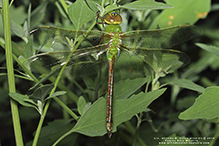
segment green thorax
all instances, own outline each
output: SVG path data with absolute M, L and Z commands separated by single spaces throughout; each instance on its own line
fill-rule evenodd
M 111 37 L 105 37 L 105 41 L 109 42 L 109 46 L 107 54 L 107 57 L 108 61 L 115 61 L 119 55 L 119 45 L 121 44 L 122 30 L 119 24 L 122 22 L 122 18 L 121 17 L 116 11 L 111 11 L 113 12 L 108 13 L 104 20 L 108 25 L 105 29 L 105 32 L 109 33 L 109 36 Z
M 109 24 L 107 27 L 106 25 L 105 32 L 112 33 L 122 33 L 122 29 L 121 29 L 120 25 L 116 24 Z
M 104 19 L 105 23 L 109 25 L 105 28 L 105 30 L 106 32 L 111 33 L 122 33 L 122 30 L 119 24 L 122 22 L 122 18 L 119 14 L 119 13 L 115 11 L 112 11 L 108 13 Z

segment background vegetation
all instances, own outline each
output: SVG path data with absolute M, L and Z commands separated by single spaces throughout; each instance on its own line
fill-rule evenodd
M 0 18 L 0 41 L 1 48 L 0 53 L 1 74 L 0 79 L 0 140 L 2 146 L 23 145 L 35 145 L 46 146 L 54 144 L 56 141 L 60 145 L 146 145 L 150 146 L 155 145 L 162 145 L 163 138 L 171 138 L 184 139 L 194 142 L 206 142 L 202 145 L 218 145 L 219 128 L 218 124 L 219 108 L 219 90 L 218 81 L 219 61 L 218 57 L 219 53 L 218 43 L 219 38 L 218 27 L 219 5 L 216 0 L 170 0 L 160 1 L 148 0 L 130 1 L 118 1 L 116 5 L 111 1 L 103 1 L 95 0 L 89 1 L 77 0 L 76 2 L 70 1 L 55 0 L 45 1 L 17 0 L 11 2 L 10 9 L 10 17 L 7 18 L 7 10 L 0 0 L 1 13 L 4 20 L 4 28 L 2 18 Z M 147 83 L 139 79 L 131 80 L 122 79 L 115 84 L 115 92 L 124 91 L 121 97 L 122 100 L 116 102 L 115 110 L 119 114 L 126 108 L 121 105 L 126 105 L 130 96 L 136 100 L 131 101 L 132 105 L 143 108 L 133 108 L 127 107 L 130 111 L 121 115 L 115 123 L 113 136 L 110 140 L 106 134 L 105 123 L 104 119 L 98 124 L 91 124 L 105 117 L 106 102 L 104 98 L 95 99 L 95 96 L 98 79 L 95 75 L 79 78 L 66 77 L 59 80 L 51 77 L 41 88 L 30 90 L 43 76 L 39 73 L 42 69 L 36 68 L 31 71 L 25 63 L 26 59 L 35 53 L 34 47 L 28 32 L 39 25 L 57 26 L 77 30 L 99 29 L 103 26 L 96 26 L 96 12 L 99 10 L 101 16 L 112 10 L 119 8 L 124 21 L 121 25 L 124 32 L 134 30 L 153 29 L 185 24 L 194 24 L 202 29 L 201 35 L 190 41 L 172 48 L 180 50 L 187 54 L 191 60 L 190 64 L 178 70 L 171 74 L 160 77 L 159 84 L 156 85 L 157 89 L 153 92 L 144 93 Z M 15 75 L 11 75 L 10 71 L 13 66 L 8 61 L 11 55 L 5 55 L 10 46 L 6 37 L 9 33 L 6 26 L 11 26 L 11 32 L 13 55 L 14 63 L 13 61 Z M 102 81 L 98 92 L 100 97 L 105 97 L 107 83 Z M 10 24 L 6 23 L 10 18 Z M 19 102 L 16 106 L 15 100 Z M 106 80 L 106 75 L 102 80 Z M 16 86 L 16 91 L 12 88 Z M 14 130 L 13 125 L 16 130 L 14 135 Z M 115 93 L 116 96 L 121 93 Z

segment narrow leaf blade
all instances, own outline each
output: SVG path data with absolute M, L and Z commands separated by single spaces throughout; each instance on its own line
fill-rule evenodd
M 196 43 L 196 45 L 205 50 L 212 53 L 217 54 L 215 55 L 219 56 L 219 47 L 208 45 L 200 43 Z
M 196 84 L 190 80 L 184 79 L 176 79 L 178 80 L 174 80 L 168 83 L 169 84 L 179 86 L 183 88 L 184 88 L 192 90 L 199 92 L 202 92 L 200 93 L 204 92 L 204 87 L 201 86 Z

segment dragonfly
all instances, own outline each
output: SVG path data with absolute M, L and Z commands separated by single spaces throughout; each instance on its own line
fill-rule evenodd
M 37 60 L 41 62 L 42 61 L 50 68 L 64 65 L 67 57 L 72 54 L 67 65 L 71 68 L 72 74 L 87 75 L 93 74 L 99 70 L 99 66 L 108 66 L 108 78 L 107 101 L 106 124 L 106 129 L 109 139 L 112 135 L 113 125 L 113 104 L 114 82 L 114 71 L 125 68 L 129 71 L 134 71 L 141 72 L 145 69 L 156 72 L 162 72 L 169 73 L 187 64 L 190 60 L 186 54 L 177 50 L 169 49 L 174 46 L 187 41 L 195 37 L 200 34 L 200 30 L 198 27 L 190 25 L 181 25 L 162 29 L 146 30 L 136 30 L 123 33 L 120 25 L 122 21 L 122 18 L 118 11 L 111 11 L 103 18 L 97 14 L 98 17 L 106 24 L 105 31 L 91 30 L 92 31 L 78 30 L 76 31 L 67 29 L 50 26 L 39 26 L 40 33 L 42 31 L 38 40 L 41 52 L 45 49 L 49 49 L 50 51 L 34 55 L 30 59 L 35 62 Z M 71 50 L 79 44 L 77 49 L 73 51 Z

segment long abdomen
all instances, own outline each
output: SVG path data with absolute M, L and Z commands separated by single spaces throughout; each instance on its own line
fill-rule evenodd
M 108 86 L 107 101 L 107 110 L 106 125 L 107 131 L 109 138 L 112 136 L 113 122 L 113 116 L 112 118 L 113 114 L 112 116 L 113 108 L 112 110 L 113 106 L 113 94 L 114 78 L 114 60 L 113 58 L 110 62 L 109 60 L 109 69 L 108 82 Z

